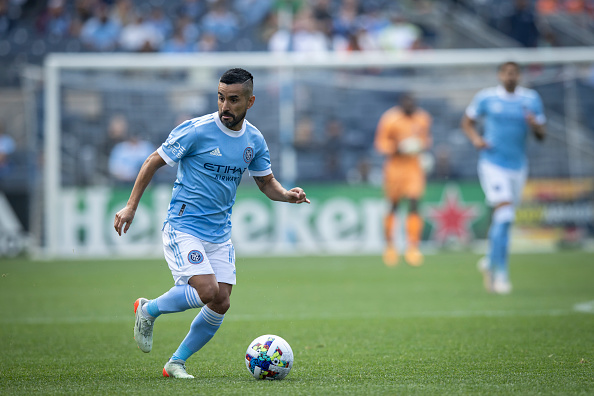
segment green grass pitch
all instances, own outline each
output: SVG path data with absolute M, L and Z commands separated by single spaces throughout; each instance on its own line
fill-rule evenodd
M 156 323 L 153 352 L 144 355 L 133 342 L 133 301 L 138 297 L 155 298 L 172 286 L 171 275 L 163 260 L 137 261 L 120 260 L 100 261 L 40 262 L 0 260 L 0 394 L 144 394 L 217 394 L 260 394 L 309 395 L 338 394 L 368 395 L 383 394 L 471 395 L 594 394 L 594 254 L 582 252 L 515 255 L 510 259 L 514 291 L 509 297 L 486 294 L 475 266 L 478 255 L 460 253 L 430 255 L 422 267 L 385 268 L 378 257 L 237 258 L 238 284 L 233 291 L 231 308 L 215 338 L 187 362 L 188 372 L 196 376 L 195 380 L 178 380 L 162 377 L 162 367 L 183 338 L 196 311 L 161 316 Z M 290 343 L 295 355 L 294 369 L 284 381 L 256 381 L 246 370 L 244 359 L 245 348 L 257 336 L 270 333 L 280 335 Z

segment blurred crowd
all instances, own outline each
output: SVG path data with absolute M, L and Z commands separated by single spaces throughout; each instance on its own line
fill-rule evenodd
M 451 0 L 443 2 L 427 0 L 222 0 L 137 1 L 131 0 L 0 0 L 0 37 L 7 38 L 0 46 L 0 55 L 10 53 L 11 46 L 29 42 L 36 38 L 44 39 L 34 44 L 40 54 L 48 50 L 44 43 L 68 42 L 67 51 L 193 52 L 239 50 L 311 51 L 401 50 L 431 47 L 440 30 L 423 22 L 423 16 L 445 8 L 451 11 L 461 8 L 472 10 L 492 26 L 502 31 L 526 46 L 537 46 L 540 34 L 547 39 L 548 32 L 539 32 L 537 16 L 544 18 L 559 13 L 579 15 L 586 26 L 591 26 L 594 14 L 594 0 L 506 0 L 494 2 L 483 0 Z M 410 19 L 411 14 L 418 16 L 414 21 Z M 22 21 L 30 21 L 31 27 Z
M 429 12 L 435 3 L 431 1 L 343 0 L 182 0 L 176 1 L 154 0 L 144 2 L 129 0 L 50 0 L 39 2 L 28 0 L 0 0 L 0 34 L 17 43 L 41 37 L 51 43 L 70 40 L 78 41 L 81 46 L 72 45 L 66 50 L 77 51 L 187 52 L 238 50 L 306 51 L 400 49 L 421 48 L 427 46 L 421 40 L 434 34 L 407 19 L 407 11 Z M 34 32 L 21 25 L 22 18 L 34 20 Z M 7 52 L 9 48 L 0 48 L 0 52 Z

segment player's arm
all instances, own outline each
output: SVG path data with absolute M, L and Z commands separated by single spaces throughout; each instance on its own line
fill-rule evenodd
M 478 132 L 476 128 L 476 121 L 472 119 L 465 113 L 461 122 L 461 126 L 464 132 L 474 146 L 478 149 L 482 149 L 487 148 L 487 144 L 480 134 Z
M 117 233 L 121 236 L 123 227 L 123 232 L 126 233 L 132 222 L 140 200 L 146 188 L 152 179 L 157 170 L 166 164 L 166 163 L 156 150 L 146 159 L 141 168 L 137 177 L 129 199 L 125 207 L 115 214 L 114 227 Z
M 423 127 L 421 137 L 423 144 L 423 150 L 428 150 L 432 147 L 433 143 L 433 140 L 431 130 L 433 122 L 432 118 L 429 114 L 425 112 L 426 125 Z
M 545 124 L 540 124 L 535 121 L 531 121 L 529 118 L 528 123 L 532 129 L 532 131 L 538 140 L 543 141 L 544 139 L 547 135 L 547 131 L 544 125 Z
M 394 139 L 392 139 L 389 133 L 390 116 L 388 113 L 384 113 L 379 122 L 376 130 L 376 134 L 374 142 L 375 149 L 380 153 L 384 155 L 391 155 L 396 154 L 398 150 L 397 145 Z
M 274 201 L 286 202 L 299 204 L 302 203 L 310 203 L 310 200 L 306 198 L 306 195 L 302 188 L 297 187 L 287 190 L 277 181 L 272 173 L 265 176 L 254 176 L 254 179 L 260 190 L 270 199 Z
M 534 134 L 537 140 L 542 141 L 546 138 L 546 130 L 545 125 L 546 121 L 546 117 L 544 113 L 544 108 L 542 100 L 540 96 L 535 92 L 534 102 L 529 111 L 526 111 L 526 120 L 530 128 Z

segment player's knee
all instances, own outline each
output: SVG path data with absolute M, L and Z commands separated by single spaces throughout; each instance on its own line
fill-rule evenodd
M 228 299 L 224 300 L 226 301 L 218 302 L 216 305 L 214 311 L 221 314 L 224 314 L 229 310 L 230 306 L 230 300 Z
M 219 292 L 219 284 L 215 281 L 202 281 L 205 279 L 194 279 L 198 277 L 192 277 L 188 283 L 196 290 L 201 301 L 205 304 L 209 303 L 215 299 Z
M 209 283 L 204 285 L 199 289 L 197 289 L 198 294 L 202 302 L 206 304 L 214 300 L 219 292 L 219 288 L 217 283 Z

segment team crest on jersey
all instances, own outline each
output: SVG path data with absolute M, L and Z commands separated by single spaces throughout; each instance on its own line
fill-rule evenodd
M 245 162 L 248 163 L 253 159 L 253 148 L 249 147 L 248 147 L 244 150 L 243 157 Z
M 192 264 L 200 264 L 203 260 L 203 254 L 198 250 L 193 250 L 188 253 L 188 261 Z

